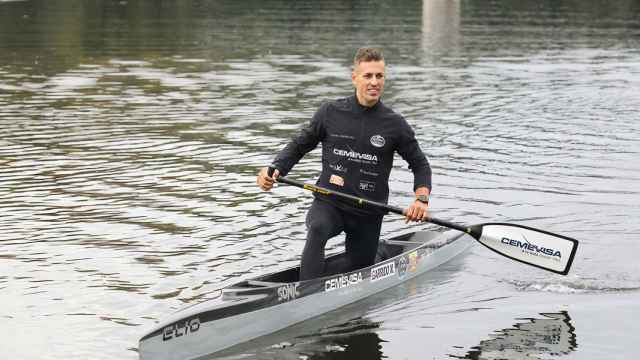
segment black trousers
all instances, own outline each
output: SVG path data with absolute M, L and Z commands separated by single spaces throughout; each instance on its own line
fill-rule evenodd
M 305 280 L 345 272 L 372 265 L 375 260 L 383 215 L 369 215 L 365 216 L 349 213 L 327 202 L 315 199 L 306 217 L 307 237 L 301 260 L 300 280 Z M 342 261 L 334 261 L 329 264 L 325 263 L 325 246 L 329 238 L 336 236 L 344 231 L 346 235 L 345 244 L 346 255 Z

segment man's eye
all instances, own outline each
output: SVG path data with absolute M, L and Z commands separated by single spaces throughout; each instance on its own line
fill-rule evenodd
M 372 78 L 372 74 L 365 74 L 364 77 L 366 79 L 370 79 Z
M 381 79 L 385 76 L 382 74 L 377 74 L 376 77 L 377 79 Z

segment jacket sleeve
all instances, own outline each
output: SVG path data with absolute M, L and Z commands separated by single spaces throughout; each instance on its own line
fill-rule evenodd
M 308 124 L 278 153 L 271 166 L 279 170 L 281 175 L 287 175 L 294 165 L 298 163 L 305 154 L 313 150 L 324 137 L 324 119 L 326 118 L 328 104 L 325 103 L 318 109 Z
M 414 191 L 420 187 L 427 187 L 431 193 L 432 185 L 431 179 L 432 174 L 429 162 L 420 147 L 413 130 L 403 117 L 402 122 L 403 126 L 401 132 L 401 138 L 398 146 L 397 151 L 402 158 L 408 162 L 410 168 L 414 175 Z

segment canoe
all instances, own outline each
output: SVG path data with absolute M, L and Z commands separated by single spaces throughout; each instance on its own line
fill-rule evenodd
M 468 248 L 474 241 L 469 235 L 462 233 L 441 233 L 433 231 L 419 231 L 398 236 L 380 242 L 377 259 L 374 265 L 354 271 L 303 281 L 298 280 L 299 267 L 294 267 L 277 272 L 238 282 L 223 289 L 218 297 L 185 308 L 161 320 L 147 331 L 139 341 L 139 359 L 193 359 L 209 355 L 227 348 L 277 331 L 300 322 L 336 309 L 397 285 L 426 272 L 453 258 Z M 334 262 L 338 263 L 344 252 L 327 257 L 327 269 Z

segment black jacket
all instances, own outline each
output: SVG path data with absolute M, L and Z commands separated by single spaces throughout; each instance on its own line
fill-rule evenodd
M 407 162 L 414 175 L 414 190 L 425 185 L 431 190 L 431 171 L 428 161 L 420 148 L 413 131 L 404 118 L 387 107 L 380 101 L 371 108 L 361 106 L 355 96 L 322 103 L 310 122 L 277 156 L 272 164 L 282 175 L 286 175 L 303 156 L 322 142 L 322 171 L 316 185 L 379 202 L 387 203 L 389 191 L 388 182 L 395 151 Z M 322 195 L 315 195 L 320 199 L 330 201 L 345 210 L 360 214 L 382 214 L 381 210 L 369 208 L 360 208 L 355 204 Z

